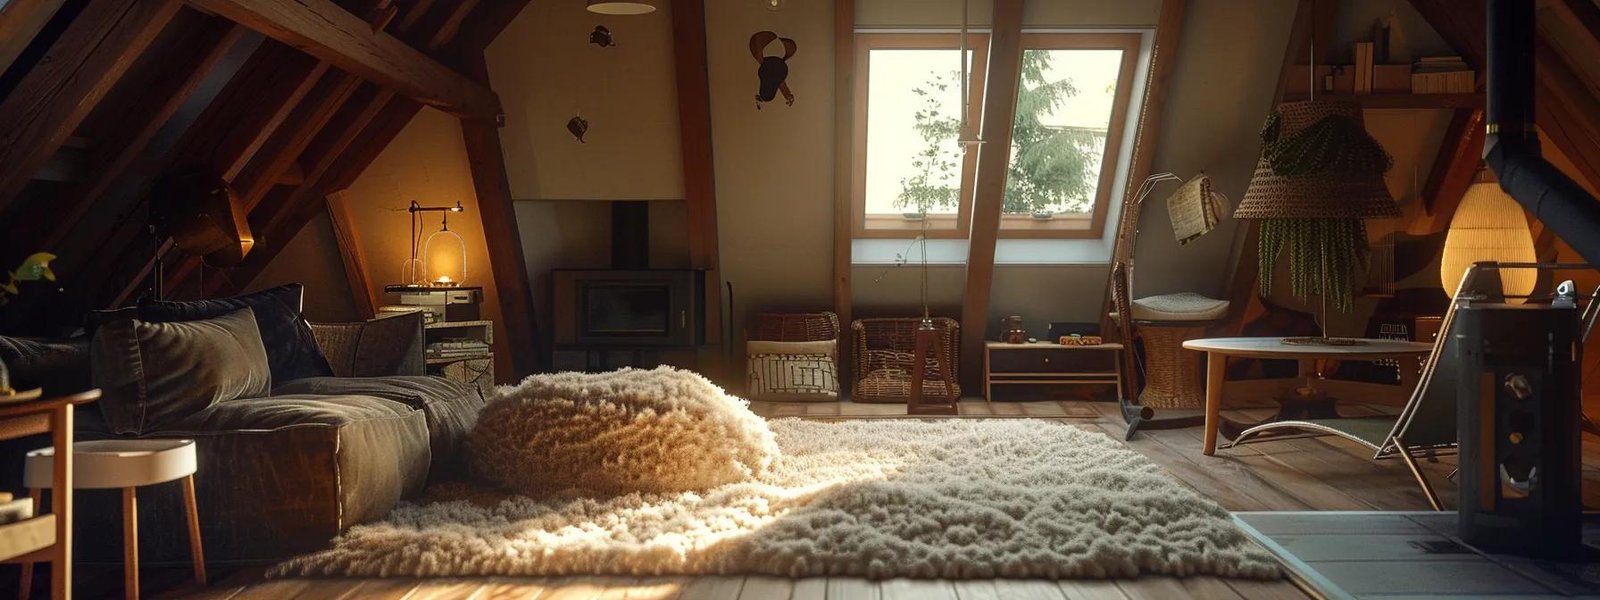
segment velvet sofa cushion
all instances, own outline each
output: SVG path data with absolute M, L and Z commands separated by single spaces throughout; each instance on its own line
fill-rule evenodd
M 281 396 L 220 402 L 194 415 L 178 427 L 150 433 L 145 437 L 177 437 L 195 439 L 199 460 L 195 481 L 199 519 L 207 559 L 215 561 L 275 561 L 328 547 L 330 540 L 351 526 L 384 518 L 400 500 L 420 494 L 430 471 L 431 454 L 424 414 L 402 404 L 368 396 Z M 140 552 L 142 560 L 187 563 L 190 557 L 180 485 L 174 484 L 139 488 Z M 80 494 L 78 531 L 117 531 L 120 526 L 120 494 Z M 120 535 L 98 535 L 81 538 L 75 550 L 84 560 L 117 561 L 123 555 Z
M 41 388 L 46 396 L 58 396 L 80 392 L 91 388 L 91 375 L 88 338 L 49 340 L 0 336 L 0 362 L 4 363 L 9 371 L 13 388 L 21 390 Z
M 424 323 L 421 311 L 380 317 L 362 322 L 350 323 L 315 323 L 311 325 L 312 333 L 327 359 L 332 370 L 330 374 L 339 377 L 421 376 L 425 374 L 425 354 Z
M 141 299 L 137 306 L 138 318 L 147 322 L 179 322 L 213 318 L 246 307 L 253 309 L 274 382 L 283 382 L 306 377 L 333 375 L 332 371 L 317 344 L 302 314 L 303 285 L 294 283 L 228 298 L 187 301 L 168 301 Z
M 355 395 L 372 396 L 407 405 L 422 412 L 426 418 L 434 464 L 433 471 L 436 476 L 447 476 L 460 472 L 462 449 L 467 437 L 477 422 L 478 415 L 486 403 L 477 387 L 436 376 L 396 376 L 392 377 L 330 377 L 301 379 L 275 387 L 272 395 L 317 395 L 342 397 Z
M 252 309 L 245 307 L 211 319 L 169 323 L 147 323 L 134 318 L 131 311 L 123 311 L 124 318 L 107 319 L 97 331 L 91 346 L 92 380 L 103 392 L 99 405 L 112 432 L 122 434 L 141 434 L 174 426 L 220 402 L 268 395 L 272 384 L 264 348 Z

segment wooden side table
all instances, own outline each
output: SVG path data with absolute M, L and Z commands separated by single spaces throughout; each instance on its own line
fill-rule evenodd
M 1433 344 L 1385 339 L 1357 339 L 1355 345 L 1301 344 L 1285 343 L 1283 337 L 1239 337 L 1235 338 L 1210 338 L 1191 340 L 1183 343 L 1184 348 L 1207 353 L 1207 371 L 1203 455 L 1213 455 L 1216 448 L 1216 438 L 1222 423 L 1220 410 L 1228 356 L 1267 359 L 1281 359 L 1302 361 L 1302 374 L 1315 374 L 1306 366 L 1313 360 L 1372 360 L 1414 358 L 1429 354 L 1433 349 Z M 1408 385 L 1415 385 L 1414 375 Z
M 72 528 L 73 494 L 52 494 L 51 513 L 0 526 L 0 561 L 13 562 L 53 561 L 56 566 L 52 570 L 52 597 L 62 599 L 72 598 Z M 58 449 L 51 463 L 51 480 L 56 481 L 72 481 L 74 473 L 71 447 L 73 443 L 73 410 L 76 405 L 92 402 L 100 397 L 100 390 L 93 389 L 72 395 L 14 402 L 0 402 L 0 439 L 11 439 L 48 432 L 52 434 L 52 448 Z
M 1104 343 L 1097 345 L 1079 346 L 1048 343 L 1009 344 L 1000 342 L 986 342 L 984 357 L 984 398 L 991 401 L 993 385 L 1116 385 L 1119 397 L 1122 397 L 1121 354 L 1124 347 L 1119 343 Z
M 24 481 L 36 503 L 43 489 L 52 489 L 52 497 L 72 494 L 70 489 L 119 489 L 123 499 L 123 517 L 125 598 L 139 599 L 139 576 L 137 487 L 177 481 L 182 483 L 195 581 L 203 586 L 206 582 L 206 576 L 193 477 L 198 467 L 194 440 L 150 438 L 88 441 L 73 443 L 71 453 L 77 466 L 70 488 L 58 485 L 47 470 L 48 464 L 61 453 L 52 447 L 29 452 L 26 457 Z M 23 563 L 22 597 L 26 599 L 32 564 Z

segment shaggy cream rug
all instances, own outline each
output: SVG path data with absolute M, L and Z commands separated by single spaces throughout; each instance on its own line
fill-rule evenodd
M 944 578 L 1059 578 L 1210 574 L 1233 577 L 1277 578 L 1276 562 L 1232 524 L 1225 509 L 1172 480 L 1142 456 L 1105 436 L 1054 422 L 1026 420 L 816 422 L 780 419 L 769 424 L 782 454 L 752 480 L 721 485 L 702 492 L 626 495 L 609 498 L 503 496 L 463 487 L 439 491 L 432 502 L 402 505 L 386 521 L 353 527 L 328 550 L 293 559 L 274 568 L 273 576 L 382 576 L 755 574 Z
M 705 489 L 760 476 L 779 452 L 765 421 L 750 411 L 746 400 L 733 396 L 695 372 L 663 366 L 648 370 L 628 368 L 604 373 L 568 372 L 529 376 L 516 386 L 499 388 L 494 400 L 483 409 L 467 444 L 472 473 L 509 490 L 539 496 L 570 491 L 604 497 L 631 492 L 664 493 Z

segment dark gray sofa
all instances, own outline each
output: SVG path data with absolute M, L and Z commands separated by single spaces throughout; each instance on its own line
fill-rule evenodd
M 199 463 L 195 481 L 207 561 L 270 561 L 327 547 L 329 540 L 350 526 L 383 518 L 401 499 L 416 496 L 430 479 L 452 478 L 460 473 L 458 452 L 485 401 L 475 387 L 422 374 L 421 345 L 386 339 L 368 348 L 407 348 L 390 375 L 361 377 L 318 376 L 276 383 L 268 397 L 221 401 L 182 419 L 179 425 L 136 436 L 195 438 Z M 51 393 L 87 388 L 91 379 L 87 345 L 81 341 L 48 344 L 0 336 L 0 358 L 12 366 L 14 380 L 45 385 Z M 153 562 L 186 562 L 189 553 L 179 485 L 175 483 L 139 489 L 141 560 Z M 78 492 L 78 555 L 85 561 L 120 561 L 120 496 L 113 490 L 82 490 Z M 78 439 L 129 437 L 113 435 L 91 405 L 79 411 Z M 19 481 L 21 452 L 48 444 L 47 440 L 34 440 L 6 447 L 4 483 Z M 361 344 L 341 343 L 322 347 L 330 363 L 348 365 L 360 362 L 339 353 L 360 352 Z M 421 340 L 421 319 L 413 314 L 400 329 L 412 329 Z M 401 322 L 385 322 L 390 338 Z

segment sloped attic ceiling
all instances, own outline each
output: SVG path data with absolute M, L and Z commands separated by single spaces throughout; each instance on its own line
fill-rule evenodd
M 155 175 L 202 164 L 224 175 L 242 197 L 256 244 L 243 264 L 197 283 L 198 259 L 174 253 L 167 258 L 165 288 L 184 296 L 221 296 L 245 287 L 311 217 L 324 209 L 325 196 L 347 186 L 425 103 L 467 118 L 491 122 L 499 116 L 498 98 L 472 74 L 473 61 L 528 0 L 116 0 L 0 0 L 0 224 L 0 264 L 11 266 L 29 253 L 47 249 L 60 257 L 54 265 L 66 292 L 47 301 L 67 311 L 116 306 L 146 287 L 158 248 L 146 229 L 144 194 Z

